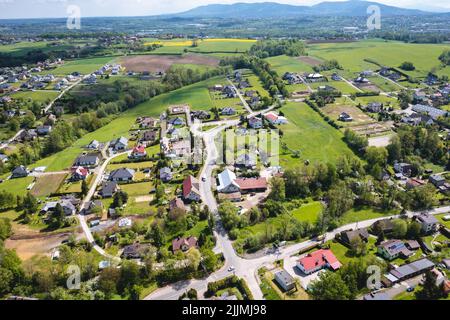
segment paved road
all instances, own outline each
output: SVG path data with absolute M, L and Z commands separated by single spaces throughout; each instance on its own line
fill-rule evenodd
M 98 171 L 96 178 L 90 189 L 80 205 L 80 211 L 78 215 L 78 219 L 85 235 L 85 236 L 89 243 L 93 244 L 95 250 L 101 255 L 109 260 L 120 261 L 120 258 L 107 254 L 103 249 L 96 244 L 92 233 L 87 223 L 84 215 L 82 215 L 83 209 L 86 209 L 94 194 L 98 186 L 103 180 L 103 176 L 105 172 L 108 165 L 113 159 L 129 153 L 128 151 L 122 153 L 116 154 L 106 159 Z
M 250 114 L 254 112 L 253 111 L 250 107 L 241 93 L 230 79 L 228 79 L 228 81 L 232 87 L 233 87 L 236 92 L 242 103 L 245 108 Z
M 58 100 L 67 92 L 79 84 L 86 78 L 90 75 L 86 75 L 78 80 L 74 83 L 66 88 L 54 99 L 43 109 L 44 113 L 47 113 L 51 108 L 57 100 Z
M 355 85 L 353 83 L 341 76 L 340 76 L 342 80 L 355 89 L 359 92 L 363 92 L 363 90 L 362 90 Z
M 8 141 L 0 145 L 0 150 L 2 150 L 8 147 L 9 145 L 10 144 L 17 139 L 20 134 L 23 134 L 21 133 L 25 130 L 21 129 L 23 130 L 19 130 L 14 136 L 15 137 L 10 138 Z
M 393 81 L 393 80 L 383 76 L 381 74 L 377 73 L 378 76 L 396 85 L 402 89 L 407 90 L 409 89 L 404 86 L 395 81 Z

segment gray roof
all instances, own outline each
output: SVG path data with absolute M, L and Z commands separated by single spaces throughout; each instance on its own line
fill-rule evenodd
M 390 273 L 394 276 L 399 279 L 403 279 L 412 275 L 418 272 L 422 272 L 434 266 L 434 263 L 429 260 L 425 258 L 425 259 L 418 260 L 413 262 L 412 263 L 401 266 L 391 271 Z
M 102 186 L 101 192 L 103 196 L 107 196 L 111 195 L 112 197 L 113 193 L 117 190 L 117 183 L 115 182 L 104 182 Z
M 432 107 L 431 106 L 423 105 L 418 104 L 413 106 L 413 111 L 421 113 L 425 113 L 432 117 L 435 120 L 440 117 L 443 117 L 448 115 L 448 112 L 443 110 Z
M 96 163 L 98 160 L 98 155 L 94 154 L 87 154 L 89 155 L 84 155 L 77 158 L 75 163 Z
M 440 222 L 432 215 L 426 214 L 420 214 L 422 215 L 418 216 L 419 221 L 420 221 L 427 224 L 436 224 Z
M 286 271 L 284 269 L 275 273 L 275 277 L 277 280 L 282 281 L 285 285 L 289 285 L 294 283 L 295 281 L 293 277 Z
M 135 173 L 136 172 L 132 169 L 126 168 L 121 168 L 111 172 L 109 178 L 110 180 L 115 179 L 122 179 L 133 178 Z

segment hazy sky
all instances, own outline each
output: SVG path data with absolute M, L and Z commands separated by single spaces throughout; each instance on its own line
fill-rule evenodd
M 216 3 L 257 2 L 266 2 L 270 1 L 289 4 L 300 5 L 312 5 L 323 1 L 321 0 L 217 0 L 0 0 L 0 19 L 19 18 L 67 17 L 67 7 L 70 5 L 77 5 L 81 8 L 81 16 L 142 16 L 181 12 L 202 5 Z M 374 0 L 376 2 L 408 8 L 428 9 L 433 12 L 435 8 L 441 8 L 450 9 L 450 0 Z M 344 1 L 342 0 L 327 0 L 330 1 Z

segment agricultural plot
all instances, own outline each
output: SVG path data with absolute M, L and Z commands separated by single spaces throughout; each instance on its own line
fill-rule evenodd
M 19 195 L 23 196 L 27 191 L 27 188 L 33 183 L 34 179 L 33 177 L 24 177 L 26 178 L 13 179 L 7 180 L 0 184 L 0 191 L 5 191 L 11 193 L 15 195 Z
M 67 177 L 67 174 L 58 174 L 46 175 L 37 178 L 36 182 L 31 192 L 34 196 L 39 197 L 48 196 L 56 192 Z M 80 189 L 81 192 L 81 186 Z
M 439 55 L 445 50 L 448 50 L 448 46 L 443 44 L 436 45 L 430 44 L 408 44 L 400 42 L 376 40 L 375 40 L 348 43 L 331 43 L 313 44 L 308 46 L 309 54 L 327 60 L 335 59 L 346 69 L 353 72 L 359 72 L 370 69 L 371 71 L 380 68 L 375 64 L 365 61 L 365 59 L 370 59 L 382 65 L 393 67 L 397 67 L 406 60 L 412 62 L 417 69 L 413 71 L 406 71 L 405 73 L 413 77 L 422 78 L 426 76 L 432 69 L 436 69 L 438 75 L 445 75 L 450 76 L 450 67 L 442 68 L 438 59 Z
M 289 149 L 293 150 L 300 151 L 300 159 L 293 158 L 291 154 L 281 154 L 280 165 L 286 168 L 292 167 L 300 164 L 307 160 L 314 162 L 333 162 L 343 155 L 352 155 L 353 153 L 343 141 L 343 134 L 332 127 L 321 118 L 320 115 L 304 103 L 293 103 L 289 102 L 281 109 L 290 122 L 281 127 L 283 133 L 282 143 L 285 143 Z
M 353 118 L 353 122 L 346 122 L 338 121 L 339 124 L 345 127 L 350 127 L 362 125 L 366 124 L 375 123 L 376 121 L 365 113 L 355 106 L 353 101 L 350 99 L 345 97 L 343 98 L 338 98 L 335 103 L 327 105 L 321 109 L 324 113 L 332 119 L 336 121 L 338 120 L 340 115 L 344 112 L 348 114 Z
M 219 63 L 219 60 L 213 57 L 195 54 L 188 54 L 186 55 L 150 55 L 132 56 L 124 57 L 119 60 L 123 67 L 124 67 L 128 70 L 136 72 L 165 72 L 173 65 L 183 65 L 217 67 Z

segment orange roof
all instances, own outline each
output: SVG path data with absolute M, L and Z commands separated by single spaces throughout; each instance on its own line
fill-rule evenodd
M 267 189 L 267 182 L 266 178 L 244 178 L 242 179 L 236 179 L 235 182 L 239 187 L 242 190 L 266 189 Z

